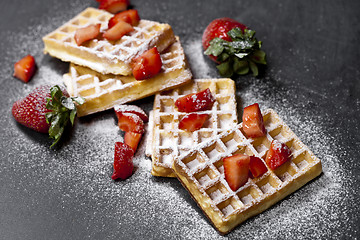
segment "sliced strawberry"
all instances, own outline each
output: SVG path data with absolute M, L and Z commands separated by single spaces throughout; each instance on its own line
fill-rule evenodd
M 160 72 L 162 65 L 162 61 L 159 53 L 156 47 L 146 51 L 141 55 L 133 60 L 132 65 L 132 73 L 136 80 L 143 80 L 151 78 L 155 76 Z
M 263 161 L 259 158 L 254 156 L 250 156 L 250 160 L 249 169 L 253 178 L 256 178 L 261 176 L 265 173 L 266 173 L 268 169 L 267 168 Z
M 120 39 L 126 34 L 134 30 L 134 28 L 129 23 L 122 21 L 118 21 L 114 26 L 106 31 L 103 35 L 104 38 L 110 41 L 118 40 Z
M 138 25 L 140 18 L 138 14 L 138 11 L 134 9 L 129 9 L 131 10 L 128 10 L 118 13 L 111 18 L 110 19 L 108 23 L 108 28 L 110 29 L 120 21 L 123 21 L 128 23 L 134 26 Z
M 243 130 L 247 136 L 248 137 L 256 138 L 257 137 L 265 136 L 266 132 L 263 121 L 263 117 L 260 110 L 258 103 L 254 104 L 244 108 L 242 119 L 243 119 Z
M 229 186 L 233 191 L 237 190 L 247 182 L 249 177 L 249 171 L 250 157 L 246 155 L 242 154 L 235 154 L 235 155 L 227 157 L 223 159 L 224 172 L 226 181 L 228 182 Z
M 31 79 L 34 74 L 36 69 L 36 65 L 34 57 L 30 55 L 27 55 L 16 63 L 15 62 L 14 68 L 14 72 L 13 76 L 21 80 L 26 83 Z
M 283 164 L 291 159 L 291 151 L 287 146 L 287 145 L 276 140 L 273 140 L 271 144 L 270 148 L 267 153 L 265 161 L 269 168 L 273 170 L 274 170 Z
M 116 142 L 115 145 L 114 162 L 113 166 L 114 170 L 113 174 L 111 178 L 115 180 L 119 178 L 124 180 L 131 176 L 133 172 L 133 160 L 132 160 L 134 153 L 133 149 L 126 144 L 121 142 Z
M 129 0 L 103 0 L 100 2 L 99 9 L 103 9 L 109 12 L 114 14 L 118 12 L 126 10 L 129 5 Z
M 134 150 L 135 153 L 137 149 L 137 147 L 141 139 L 142 135 L 143 134 L 132 132 L 125 132 L 124 138 L 124 142 Z
M 98 24 L 93 24 L 86 27 L 77 29 L 74 36 L 75 41 L 79 47 L 81 45 L 85 42 L 94 39 L 99 35 L 100 31 L 101 24 L 100 23 Z
M 209 118 L 210 115 L 209 114 L 205 114 L 189 113 L 182 118 L 179 123 L 179 129 L 186 130 L 192 132 L 200 129 L 208 118 Z
M 118 116 L 118 125 L 120 129 L 126 132 L 133 132 L 143 134 L 144 132 L 144 124 L 142 120 L 138 115 L 131 113 L 124 113 L 120 112 L 117 116 Z
M 212 94 L 209 88 L 208 88 L 200 92 L 189 94 L 180 98 L 176 99 L 175 105 L 178 109 L 178 111 L 183 112 L 194 112 L 199 111 L 210 110 L 212 107 L 215 101 L 215 99 Z
M 147 114 L 139 107 L 135 105 L 129 105 L 117 104 L 119 105 L 115 105 L 114 108 L 116 115 L 118 116 L 119 113 L 132 113 L 138 115 L 143 121 L 144 122 L 148 122 L 149 119 L 148 118 Z

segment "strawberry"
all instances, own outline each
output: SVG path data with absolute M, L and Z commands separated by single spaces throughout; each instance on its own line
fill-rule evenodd
M 160 71 L 162 67 L 162 61 L 159 53 L 156 47 L 146 51 L 141 55 L 133 60 L 132 63 L 132 73 L 136 80 L 143 80 L 151 78 L 157 75 Z
M 53 87 L 45 85 L 37 88 L 24 98 L 15 102 L 12 108 L 12 114 L 17 122 L 36 131 L 43 133 L 49 133 L 50 138 L 54 139 L 53 147 L 58 142 L 69 120 L 73 124 L 76 113 L 76 108 L 74 102 L 81 104 L 85 101 L 81 98 L 68 98 L 69 96 L 65 90 L 61 90 L 57 85 Z
M 118 118 L 118 114 L 121 113 L 132 113 L 138 115 L 143 121 L 144 122 L 148 122 L 149 119 L 148 118 L 147 114 L 139 107 L 135 105 L 125 105 L 119 104 L 114 106 L 114 109 L 117 116 Z
M 117 114 L 118 118 L 118 125 L 120 129 L 126 132 L 133 132 L 141 134 L 145 133 L 144 132 L 144 124 L 142 120 L 138 115 L 131 113 L 125 113 L 121 112 Z
M 250 157 L 246 155 L 242 154 L 236 154 L 231 156 L 230 156 L 223 159 L 223 163 L 224 171 L 225 178 L 228 183 L 230 188 L 234 191 L 236 191 L 237 190 L 247 182 L 249 177 L 249 169 Z
M 137 147 L 141 139 L 142 135 L 143 134 L 132 132 L 125 132 L 124 139 L 125 144 L 126 144 L 132 148 L 135 153 L 137 149 Z
M 120 12 L 126 10 L 130 3 L 129 4 L 129 0 L 104 0 L 100 1 L 99 9 L 103 9 L 109 12 L 114 14 L 118 12 Z
M 265 161 L 269 168 L 273 170 L 274 170 L 283 164 L 291 159 L 291 151 L 287 146 L 287 145 L 276 140 L 273 140 L 271 144 L 270 148 L 267 153 Z
M 250 156 L 250 160 L 249 169 L 251 173 L 252 177 L 256 178 L 261 176 L 265 173 L 266 173 L 268 169 L 267 168 L 263 161 L 258 157 L 252 156 Z
M 132 175 L 134 166 L 133 165 L 133 160 L 132 160 L 134 153 L 133 149 L 126 144 L 121 142 L 116 142 L 115 145 L 114 162 L 113 166 L 114 170 L 113 174 L 111 178 L 115 180 L 119 178 L 124 180 L 131 176 Z
M 26 83 L 31 79 L 34 74 L 36 69 L 36 65 L 34 57 L 30 55 L 28 55 L 26 56 L 14 64 L 14 72 L 13 76 L 21 80 Z
M 200 129 L 208 118 L 209 118 L 210 115 L 209 114 L 205 114 L 189 113 L 182 118 L 179 123 L 179 129 L 186 130 L 192 132 Z
M 248 137 L 254 138 L 264 136 L 266 135 L 266 130 L 263 121 L 263 117 L 260 110 L 258 103 L 256 103 L 251 105 L 244 108 L 242 119 L 243 121 L 243 130 L 247 136 Z
M 104 38 L 110 41 L 118 40 L 120 39 L 126 34 L 134 30 L 134 28 L 129 23 L 122 21 L 118 21 L 114 26 L 106 31 L 103 35 Z
M 211 109 L 215 101 L 215 99 L 211 93 L 210 89 L 208 88 L 200 92 L 189 94 L 185 96 L 181 97 L 176 100 L 175 105 L 178 109 L 178 111 L 183 112 L 191 112 L 209 110 Z
M 241 75 L 247 74 L 251 70 L 254 76 L 258 76 L 258 68 L 256 64 L 266 65 L 265 54 L 261 49 L 261 41 L 259 41 L 254 37 L 255 31 L 249 29 L 244 25 L 230 18 L 220 18 L 212 21 L 205 30 L 202 37 L 202 44 L 205 51 L 204 54 L 208 55 L 213 60 L 220 64 L 217 67 L 221 75 L 226 77 L 230 77 L 235 73 Z
M 129 9 L 131 10 L 128 10 L 118 13 L 111 18 L 110 19 L 108 23 L 108 28 L 110 29 L 120 21 L 123 21 L 128 23 L 132 25 L 132 26 L 136 26 L 139 23 L 140 19 L 139 14 L 138 16 L 138 11 L 134 9 Z
M 74 35 L 74 37 L 75 41 L 78 46 L 82 45 L 85 42 L 91 40 L 95 38 L 99 35 L 100 31 L 101 24 L 100 23 L 98 24 L 92 24 L 86 27 L 77 29 Z

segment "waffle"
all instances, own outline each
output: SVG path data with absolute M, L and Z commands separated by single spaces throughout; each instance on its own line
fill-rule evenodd
M 174 161 L 173 168 L 179 179 L 208 217 L 219 232 L 224 234 L 228 232 L 236 226 L 247 219 L 263 211 L 293 192 L 317 176 L 322 172 L 321 162 L 298 138 L 285 124 L 273 110 L 269 109 L 263 112 L 264 122 L 267 132 L 267 136 L 254 139 L 247 139 L 242 131 L 242 124 L 217 136 L 212 139 L 201 144 L 181 156 Z M 273 139 L 279 140 L 287 145 L 292 151 L 292 159 L 275 170 L 268 169 L 268 172 L 258 178 L 253 179 L 249 178 L 248 182 L 236 191 L 232 191 L 228 185 L 224 177 L 223 158 L 238 153 L 243 153 L 251 156 L 254 155 L 264 159 Z
M 149 135 L 150 142 L 147 145 L 147 155 L 150 155 L 152 159 L 152 175 L 166 177 L 176 177 L 172 170 L 172 164 L 174 159 L 182 153 L 189 150 L 195 144 L 201 143 L 207 139 L 212 137 L 227 129 L 234 127 L 238 123 L 237 118 L 235 95 L 235 85 L 233 80 L 229 79 L 197 79 L 192 83 L 173 90 L 170 92 L 164 92 L 156 95 L 154 102 L 154 107 L 150 117 L 152 118 L 153 126 L 148 128 L 153 131 Z M 186 113 L 176 111 L 174 103 L 178 98 L 191 93 L 202 91 L 207 88 L 209 87 L 216 100 L 211 110 L 197 112 L 200 113 L 206 113 L 211 116 L 204 124 L 202 128 L 196 131 L 192 132 L 185 131 L 178 128 L 179 121 Z
M 82 116 L 112 108 L 114 105 L 126 103 L 152 95 L 160 91 L 167 90 L 181 85 L 191 80 L 192 76 L 191 72 L 187 66 L 185 56 L 179 40 L 178 40 L 161 54 L 163 64 L 161 72 L 154 77 L 143 81 L 138 81 L 132 76 L 124 76 L 108 74 L 104 75 L 85 67 L 79 66 L 74 64 L 70 64 L 70 72 L 64 75 L 63 79 L 68 91 L 71 96 L 81 96 L 85 98 L 85 103 L 77 107 L 78 116 Z
M 75 32 L 78 28 L 82 28 L 92 24 L 101 23 L 101 31 L 108 29 L 108 21 L 113 15 L 105 11 L 93 8 L 88 8 L 54 31 L 42 38 L 45 46 L 44 53 L 48 53 L 52 56 L 67 62 L 72 62 L 76 64 L 90 68 L 100 73 L 106 74 L 131 75 L 131 69 L 129 64 L 133 58 L 141 54 L 152 47 L 156 46 L 159 52 L 163 51 L 176 40 L 171 27 L 167 24 L 161 24 L 156 22 L 145 20 L 140 20 L 138 26 L 134 26 L 134 30 L 116 41 L 110 41 L 100 38 L 91 40 L 81 46 L 77 45 L 74 39 Z

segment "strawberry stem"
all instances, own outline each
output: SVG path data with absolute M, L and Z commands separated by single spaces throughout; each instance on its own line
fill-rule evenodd
M 259 73 L 257 64 L 266 65 L 266 56 L 265 52 L 261 50 L 261 46 L 262 42 L 257 40 L 255 37 L 255 31 L 245 28 L 243 32 L 240 28 L 234 28 L 227 33 L 232 40 L 233 41 L 227 41 L 223 39 L 219 38 L 215 38 L 210 41 L 210 45 L 203 54 L 216 56 L 216 61 L 220 63 L 217 67 L 221 75 L 225 77 L 230 77 L 234 75 L 232 74 L 244 75 L 248 73 L 250 69 L 254 76 L 258 76 Z
M 74 98 L 64 96 L 62 91 L 57 84 L 50 89 L 51 97 L 46 99 L 47 101 L 46 108 L 52 111 L 46 113 L 45 117 L 48 124 L 50 124 L 49 131 L 49 137 L 55 140 L 54 141 L 50 148 L 57 144 L 61 137 L 63 133 L 66 126 L 70 120 L 71 124 L 73 125 L 76 114 L 76 107 L 75 103 L 80 105 L 84 103 L 84 98 L 80 97 L 72 97 Z

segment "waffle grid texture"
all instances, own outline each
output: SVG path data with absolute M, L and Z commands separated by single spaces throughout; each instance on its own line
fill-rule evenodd
M 317 176 L 322 172 L 321 162 L 298 138 L 280 118 L 273 110 L 269 109 L 263 112 L 264 122 L 267 132 L 266 136 L 254 139 L 247 138 L 242 129 L 242 122 L 236 127 L 223 133 L 218 135 L 212 139 L 200 144 L 191 150 L 185 153 L 174 161 L 173 167 L 177 176 L 220 233 L 226 233 L 247 219 L 263 211 L 293 192 Z M 236 191 L 231 190 L 225 179 L 222 159 L 237 153 L 241 153 L 262 158 L 264 160 L 273 138 L 286 144 L 292 150 L 292 159 L 275 170 L 268 169 L 266 173 L 259 178 L 249 179 L 247 183 Z
M 89 7 L 63 25 L 54 31 L 42 38 L 45 46 L 44 52 L 67 62 L 72 62 L 76 64 L 90 68 L 100 73 L 107 74 L 131 75 L 130 61 L 150 48 L 157 46 L 159 52 L 163 51 L 176 40 L 171 27 L 167 24 L 161 24 L 157 22 L 145 20 L 140 20 L 139 24 L 135 26 L 133 31 L 125 35 L 120 39 L 116 41 L 109 41 L 100 37 L 89 41 L 80 46 L 77 45 L 74 39 L 74 35 L 77 29 L 93 24 L 101 23 L 101 31 L 108 29 L 108 20 L 114 15 L 102 10 Z
M 152 172 L 153 176 L 172 177 L 177 176 L 173 173 L 172 166 L 173 160 L 182 153 L 190 150 L 193 146 L 213 137 L 227 129 L 234 127 L 238 123 L 237 118 L 236 102 L 235 97 L 235 85 L 233 80 L 229 79 L 196 79 L 194 83 L 188 84 L 174 90 L 161 93 L 156 95 L 154 102 L 154 107 L 151 116 L 153 123 L 151 135 L 152 137 L 151 143 L 147 145 L 148 150 L 146 154 L 152 156 Z M 174 104 L 177 99 L 188 94 L 198 92 L 206 89 L 209 88 L 216 100 L 211 110 L 196 112 L 201 114 L 205 113 L 210 115 L 210 118 L 206 121 L 201 129 L 193 132 L 182 130 L 178 128 L 179 122 L 187 113 L 177 111 Z

